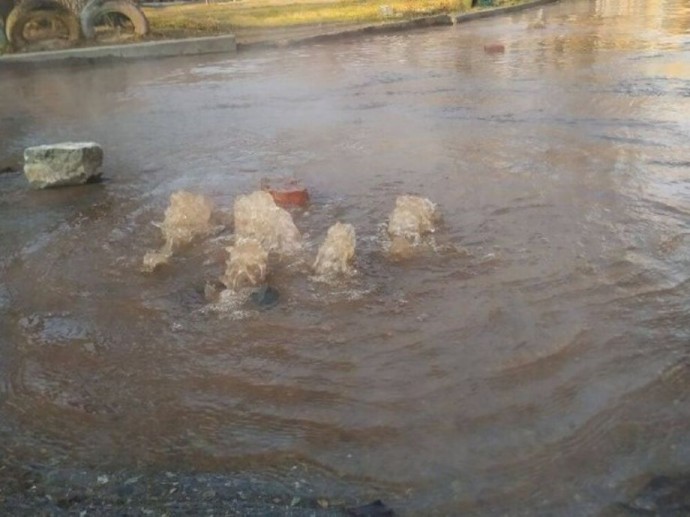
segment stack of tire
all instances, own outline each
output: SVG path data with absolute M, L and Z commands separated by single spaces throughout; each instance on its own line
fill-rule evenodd
M 3 18 L 0 17 L 0 54 L 2 54 L 5 50 L 7 48 L 8 44 L 5 34 L 4 26 L 4 22 Z
M 13 7 L 13 3 L 9 0 L 0 0 L 0 53 L 5 50 L 8 44 L 5 33 L 5 24 L 4 22 Z
M 93 40 L 96 36 L 96 26 L 109 15 L 116 15 L 127 18 L 131 23 L 134 33 L 138 36 L 143 36 L 147 34 L 149 29 L 148 21 L 140 8 L 132 0 L 88 0 L 81 10 L 78 6 L 69 6 L 66 1 L 50 0 L 20 0 L 12 7 L 13 0 L 0 0 L 0 32 L 2 32 L 2 24 L 4 18 L 4 32 L 0 40 L 0 48 L 2 48 L 2 40 L 5 35 L 11 47 L 16 50 L 21 50 L 31 43 L 24 37 L 25 27 L 35 21 L 49 19 L 53 23 L 58 23 L 62 25 L 67 45 L 72 47 L 83 38 Z

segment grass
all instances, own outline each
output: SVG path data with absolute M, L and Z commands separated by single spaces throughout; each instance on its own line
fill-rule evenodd
M 358 0 L 326 1 L 310 3 L 291 3 L 254 0 L 250 2 L 237 2 L 181 5 L 144 9 L 154 35 L 177 36 L 184 34 L 217 34 L 245 28 L 275 28 L 319 24 L 350 23 L 369 23 L 412 18 L 426 15 L 464 11 L 472 0 Z

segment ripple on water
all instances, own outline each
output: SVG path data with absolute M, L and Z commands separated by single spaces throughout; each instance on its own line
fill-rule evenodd
M 687 345 L 690 341 L 687 152 L 688 72 L 684 52 L 688 11 L 683 0 L 666 0 L 663 10 L 627 0 L 565 2 L 544 7 L 546 28 L 526 31 L 534 12 L 453 27 L 289 49 L 232 59 L 161 61 L 158 65 L 52 71 L 48 82 L 25 73 L 3 77 L 0 88 L 12 100 L 11 131 L 1 143 L 14 153 L 33 140 L 50 140 L 66 133 L 93 135 L 109 150 L 105 183 L 72 190 L 28 192 L 16 177 L 2 179 L 0 237 L 0 446 L 26 464 L 51 460 L 101 469 L 238 471 L 242 477 L 318 481 L 323 496 L 394 500 L 401 515 L 594 515 L 625 492 L 628 481 L 652 473 L 687 470 L 690 461 Z M 267 283 L 281 294 L 277 306 L 260 311 L 247 299 L 204 289 L 222 276 L 233 225 L 229 213 L 237 196 L 257 189 L 261 176 L 295 174 L 310 188 L 311 206 L 290 213 L 304 245 L 293 261 L 269 256 Z M 167 266 L 147 276 L 138 270 L 145 251 L 162 240 L 152 221 L 160 220 L 170 194 L 181 189 L 202 193 L 224 212 L 221 232 L 182 249 Z M 440 205 L 445 221 L 404 260 L 393 261 L 385 251 L 387 218 L 397 196 L 414 193 Z M 352 224 L 356 231 L 355 274 L 327 284 L 310 278 L 319 243 L 336 220 Z M 482 48 L 491 41 L 505 45 L 506 53 L 488 57 Z

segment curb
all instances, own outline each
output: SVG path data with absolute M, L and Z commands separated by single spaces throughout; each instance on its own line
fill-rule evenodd
M 0 53 L 4 51 L 8 45 L 8 42 L 5 33 L 5 26 L 1 13 L 0 15 Z
M 438 26 L 449 26 L 454 24 L 452 16 L 443 14 L 438 15 L 423 17 L 397 22 L 384 22 L 379 24 L 349 29 L 339 30 L 330 33 L 326 33 L 292 39 L 288 38 L 274 41 L 262 41 L 250 43 L 238 43 L 238 51 L 265 48 L 274 48 L 303 45 L 321 42 L 331 41 L 355 37 L 360 35 L 375 34 L 394 32 L 399 32 L 410 29 Z
M 303 45 L 307 44 L 345 39 L 361 35 L 398 32 L 410 29 L 438 26 L 444 26 L 467 22 L 474 20 L 512 13 L 557 2 L 561 0 L 533 0 L 533 1 L 510 6 L 492 8 L 474 12 L 455 15 L 438 15 L 418 18 L 397 22 L 384 22 L 380 24 L 372 25 L 311 36 L 292 39 L 288 38 L 276 41 L 261 41 L 253 43 L 237 43 L 238 51 Z
M 213 36 L 117 45 L 77 48 L 63 50 L 13 54 L 0 57 L 0 65 L 31 63 L 36 64 L 55 62 L 89 61 L 115 59 L 134 59 L 153 58 L 220 53 L 234 53 L 238 51 L 304 45 L 350 38 L 363 35 L 399 32 L 410 29 L 438 26 L 447 26 L 479 19 L 502 15 L 557 2 L 558 0 L 534 0 L 530 2 L 504 7 L 497 7 L 474 12 L 454 15 L 436 15 L 395 22 L 385 22 L 378 24 L 317 34 L 311 36 L 260 41 L 251 43 L 237 43 L 235 35 Z
M 532 0 L 534 1 L 503 7 L 491 8 L 470 13 L 460 14 L 455 17 L 455 23 L 462 23 L 493 16 L 507 14 L 558 2 L 560 0 Z
M 181 39 L 179 40 L 152 41 L 140 43 L 91 47 L 39 52 L 13 54 L 0 57 L 0 64 L 38 63 L 62 61 L 83 61 L 107 59 L 131 59 L 154 58 L 189 55 L 197 55 L 215 53 L 236 53 L 237 47 L 235 36 L 232 34 L 228 35 Z

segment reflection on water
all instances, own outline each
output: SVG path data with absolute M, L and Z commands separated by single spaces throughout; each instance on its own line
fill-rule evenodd
M 183 59 L 56 73 L 2 71 L 0 125 L 2 154 L 17 154 L 26 146 L 53 140 L 97 140 L 106 148 L 105 183 L 48 192 L 29 191 L 19 174 L 0 175 L 0 451 L 25 463 L 243 472 L 278 480 L 295 465 L 309 465 L 334 497 L 383 497 L 404 515 L 511 514 L 588 515 L 625 496 L 643 476 L 686 470 L 690 465 L 690 311 L 690 184 L 688 180 L 690 122 L 690 8 L 684 0 L 567 1 L 544 8 L 544 29 L 527 29 L 534 12 L 444 28 L 205 61 Z M 270 263 L 271 283 L 281 294 L 278 306 L 233 319 L 208 310 L 203 286 L 225 272 L 227 236 L 204 238 L 163 269 L 147 276 L 138 272 L 142 255 L 159 236 L 154 226 L 173 191 L 186 190 L 209 196 L 216 206 L 229 211 L 237 195 L 250 193 L 268 176 L 296 176 L 312 193 L 310 210 L 291 213 L 307 254 L 314 256 L 329 226 L 342 219 L 357 229 L 357 274 L 344 286 L 309 281 L 310 267 Z M 434 200 L 444 217 L 435 248 L 393 264 L 381 251 L 386 219 L 399 195 L 411 193 Z M 503 43 L 505 53 L 485 54 L 485 44 Z

